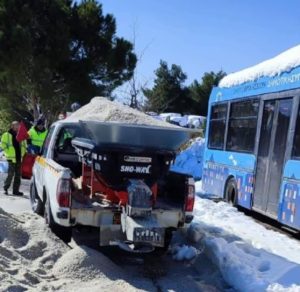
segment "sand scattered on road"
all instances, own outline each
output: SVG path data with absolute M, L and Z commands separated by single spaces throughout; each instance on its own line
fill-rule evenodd
M 24 213 L 17 215 L 13 215 L 0 208 L 0 291 L 101 291 L 147 291 L 151 290 L 148 283 L 138 279 L 129 279 L 125 271 L 124 271 L 101 253 L 84 246 L 76 246 L 72 249 L 60 240 L 46 227 L 42 218 L 34 214 L 28 213 Z

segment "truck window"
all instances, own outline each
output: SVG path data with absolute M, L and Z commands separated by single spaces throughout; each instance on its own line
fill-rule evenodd
M 48 151 L 50 140 L 51 142 L 51 138 L 55 127 L 53 125 L 49 130 L 46 138 L 43 145 L 42 150 L 41 152 L 43 157 L 46 157 Z
M 65 167 L 70 169 L 75 177 L 80 177 L 82 170 L 82 166 L 78 159 L 78 157 L 73 146 L 71 142 L 73 138 L 78 137 L 85 138 L 84 134 L 79 124 L 75 124 L 73 125 L 66 125 L 61 128 L 58 134 L 57 139 L 55 144 L 54 159 L 57 163 Z
M 64 126 L 60 131 L 58 135 L 58 138 L 56 142 L 56 149 L 57 149 L 59 153 L 70 154 L 75 154 L 75 150 L 71 143 L 72 139 L 76 137 L 83 137 L 81 127 L 78 125 L 71 125 L 67 126 Z

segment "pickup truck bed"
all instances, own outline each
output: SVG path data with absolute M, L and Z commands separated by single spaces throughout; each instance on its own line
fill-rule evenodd
M 175 158 L 175 151 L 189 136 L 189 132 L 181 129 L 165 129 L 161 128 L 90 122 L 69 123 L 61 121 L 51 127 L 43 149 L 42 155 L 37 158 L 34 165 L 31 189 L 31 199 L 33 210 L 41 215 L 45 212 L 46 222 L 57 235 L 63 237 L 65 241 L 69 241 L 71 237 L 71 227 L 78 225 L 84 225 L 98 227 L 100 232 L 99 245 L 105 245 L 118 244 L 123 247 L 126 243 L 129 249 L 136 250 L 141 246 L 160 247 L 167 247 L 172 230 L 184 227 L 191 222 L 194 197 L 194 182 L 190 176 L 170 172 L 169 168 Z

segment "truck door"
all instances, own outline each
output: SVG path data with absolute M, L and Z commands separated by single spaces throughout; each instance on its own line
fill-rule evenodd
M 261 125 L 261 129 L 257 160 L 255 186 L 253 204 L 254 207 L 275 217 L 277 215 L 281 181 L 282 179 L 282 172 L 284 165 L 284 159 L 286 150 L 286 146 L 293 101 L 291 97 L 286 99 L 264 101 L 263 116 Z

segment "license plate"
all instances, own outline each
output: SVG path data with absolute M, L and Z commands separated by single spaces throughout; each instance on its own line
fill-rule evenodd
M 154 245 L 161 246 L 165 245 L 164 244 L 164 237 L 165 229 L 163 228 L 135 228 L 134 231 L 134 242 L 146 243 L 150 243 Z

